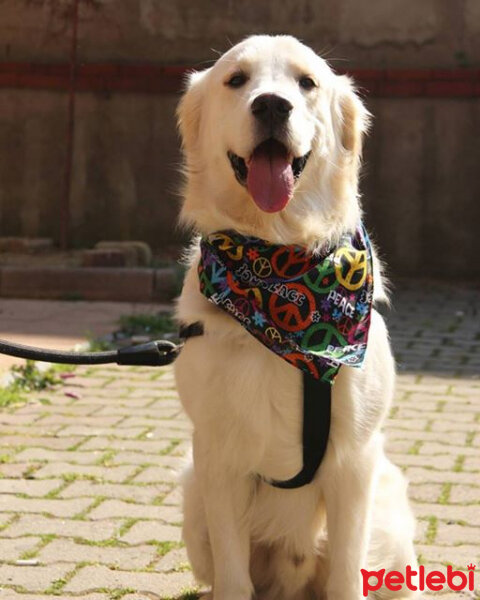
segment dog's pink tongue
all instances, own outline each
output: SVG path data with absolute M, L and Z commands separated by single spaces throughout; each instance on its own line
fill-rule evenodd
M 285 146 L 274 140 L 267 140 L 256 148 L 248 164 L 247 189 L 259 208 L 266 212 L 277 212 L 283 209 L 293 195 L 294 179 L 292 167 Z

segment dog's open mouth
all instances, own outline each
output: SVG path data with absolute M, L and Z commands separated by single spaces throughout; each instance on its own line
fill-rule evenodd
M 295 181 L 301 174 L 307 162 L 310 152 L 301 157 L 294 158 L 285 146 L 277 140 L 270 138 L 257 146 L 249 158 L 245 159 L 229 151 L 228 157 L 236 177 L 240 184 L 246 186 L 251 196 L 259 208 L 266 212 L 278 212 L 284 208 L 293 195 Z

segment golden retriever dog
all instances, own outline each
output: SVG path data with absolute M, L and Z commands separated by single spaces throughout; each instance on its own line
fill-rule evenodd
M 202 322 L 205 334 L 189 339 L 175 364 L 175 375 L 182 404 L 193 424 L 193 461 L 184 476 L 184 541 L 196 579 L 210 587 L 212 600 L 299 599 L 358 600 L 363 597 L 362 569 L 400 570 L 417 565 L 413 545 L 414 521 L 407 497 L 407 484 L 402 474 L 385 456 L 382 429 L 394 392 L 394 364 L 384 321 L 378 312 L 372 311 L 368 346 L 362 370 L 342 366 L 332 389 L 331 429 L 326 453 L 312 482 L 297 489 L 278 489 L 266 481 L 291 479 L 302 467 L 302 373 L 256 340 L 234 318 L 207 300 L 199 290 L 198 264 L 200 252 L 198 236 L 188 254 L 189 268 L 176 310 L 180 323 Z M 248 38 L 225 53 L 211 68 L 191 74 L 177 113 L 183 144 L 186 180 L 181 221 L 201 236 L 228 229 L 276 244 L 295 244 L 313 252 L 327 243 L 336 243 L 346 231 L 353 231 L 361 218 L 358 184 L 362 142 L 369 116 L 348 77 L 336 75 L 323 59 L 293 37 L 260 35 Z M 412 598 L 416 594 L 406 589 L 394 592 L 382 587 L 369 598 Z M 380 269 L 374 260 L 375 300 L 384 300 Z

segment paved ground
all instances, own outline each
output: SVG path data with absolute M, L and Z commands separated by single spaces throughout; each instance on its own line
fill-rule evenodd
M 180 410 L 170 370 L 82 368 L 56 392 L 37 395 L 29 404 L 0 413 L 0 600 L 37 600 L 57 593 L 59 598 L 144 600 L 176 598 L 195 588 L 180 539 L 181 510 L 176 476 L 188 449 L 189 427 Z M 399 371 L 396 399 L 388 425 L 388 450 L 394 461 L 403 467 L 411 483 L 410 493 L 418 518 L 418 554 L 428 569 L 444 569 L 447 562 L 465 570 L 467 563 L 480 563 L 480 328 L 478 291 L 421 285 L 396 290 L 394 308 L 388 315 Z M 456 593 L 441 598 L 475 598 L 474 593 Z M 480 592 L 480 576 L 477 572 L 476 589 Z

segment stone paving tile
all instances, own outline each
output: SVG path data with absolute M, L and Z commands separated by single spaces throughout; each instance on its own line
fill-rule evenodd
M 53 596 L 47 596 L 36 594 L 32 594 L 18 593 L 11 589 L 0 587 L 0 600 L 37 600 L 40 598 L 52 598 L 55 600 L 111 600 L 111 595 L 109 594 L 97 593 L 76 595 L 74 596 L 70 595 L 56 594 Z M 145 596 L 141 600 L 152 600 L 146 596 Z M 129 596 L 123 596 L 121 600 L 125 600 Z
M 448 548 L 448 560 L 452 565 L 462 567 L 466 569 L 467 564 L 473 563 L 478 564 L 480 557 L 480 547 L 477 543 L 476 545 L 461 545 Z M 442 562 L 445 558 L 445 546 L 429 545 L 421 545 L 417 545 L 417 550 L 422 556 L 425 562 Z
M 463 544 L 473 544 L 478 546 L 480 539 L 480 527 L 472 527 L 465 525 L 460 525 L 450 522 L 439 522 L 436 529 L 435 542 L 440 545 L 451 547 Z
M 5 562 L 13 562 L 21 558 L 21 557 L 25 552 L 30 551 L 37 545 L 41 538 L 29 537 L 21 537 L 23 538 L 7 539 L 0 539 L 0 561 Z
M 35 400 L 0 413 L 0 562 L 0 600 L 41 600 L 50 597 L 46 592 L 55 590 L 57 599 L 105 600 L 120 596 L 125 600 L 161 600 L 178 597 L 195 586 L 181 541 L 181 491 L 176 482 L 190 452 L 191 425 L 182 413 L 175 391 L 172 369 L 123 368 L 113 367 L 77 368 L 66 386 L 48 394 L 52 404 L 44 405 Z M 386 313 L 399 371 L 395 400 L 386 429 L 387 451 L 394 462 L 402 467 L 410 483 L 409 493 L 417 517 L 417 551 L 428 569 L 444 569 L 447 562 L 465 568 L 466 561 L 480 562 L 480 361 L 471 355 L 480 355 L 480 327 L 472 317 L 479 308 L 479 291 L 438 286 L 410 286 L 406 282 L 393 293 L 393 309 Z M 13 563 L 22 555 L 30 556 L 37 550 L 38 567 L 19 567 Z M 448 593 L 434 595 L 443 600 L 473 597 Z
M 57 517 L 72 517 L 84 510 L 92 503 L 90 499 L 85 498 L 65 499 L 60 500 L 16 497 L 14 498 L 8 494 L 0 495 L 0 512 L 26 513 L 44 513 L 51 514 Z
M 81 538 L 95 542 L 101 542 L 112 538 L 114 534 L 120 526 L 120 521 L 105 520 L 94 522 L 88 521 L 54 518 L 41 515 L 31 515 L 21 514 L 20 519 L 9 526 L 0 532 L 0 537 L 16 537 L 34 535 L 43 535 L 64 537 Z
M 67 450 L 85 439 L 82 437 L 61 438 L 51 437 L 19 436 L 13 435 L 4 435 L 0 437 L 0 446 L 4 446 L 16 448 L 23 447 L 27 447 L 42 448 L 58 450 Z
M 159 572 L 169 572 L 177 570 L 190 570 L 188 563 L 188 559 L 187 554 L 185 548 L 178 548 L 169 552 L 164 556 L 161 559 L 155 566 L 155 570 Z
M 29 496 L 44 496 L 56 489 L 63 483 L 60 479 L 41 480 L 11 479 L 4 478 L 0 480 L 0 494 L 25 494 Z
M 179 474 L 176 471 L 160 467 L 148 467 L 145 469 L 135 477 L 133 481 L 137 483 L 147 483 L 170 482 L 175 482 L 178 478 Z
M 142 519 L 150 519 L 159 520 L 168 523 L 177 523 L 182 520 L 182 515 L 177 507 L 169 506 L 156 506 L 152 505 L 148 506 L 124 502 L 117 500 L 107 500 L 89 513 L 89 519 L 121 518 Z
M 103 566 L 87 566 L 80 570 L 65 587 L 64 591 L 81 592 L 99 588 L 133 588 L 139 591 L 151 591 L 160 598 L 165 598 L 196 586 L 192 574 L 188 572 L 178 573 L 145 573 L 128 571 L 112 570 Z
M 149 486 L 137 485 L 107 484 L 97 483 L 90 481 L 75 481 L 57 495 L 60 498 L 91 497 L 103 496 L 113 499 L 132 501 L 142 504 L 149 504 L 159 497 L 167 494 L 172 487 L 166 484 L 148 485 Z M 165 498 L 163 504 L 169 504 Z
M 171 441 L 167 440 L 156 440 L 154 441 L 148 438 L 144 439 L 127 440 L 123 439 L 114 439 L 100 436 L 96 436 L 87 439 L 81 446 L 81 451 L 94 450 L 100 450 L 123 451 L 131 450 L 136 452 L 140 452 L 148 454 L 155 453 L 161 453 L 167 450 L 171 445 Z
M 107 481 L 118 482 L 124 482 L 126 479 L 134 474 L 136 470 L 135 466 L 111 466 L 89 465 L 76 465 L 72 463 L 58 462 L 50 462 L 34 473 L 36 478 L 59 477 L 66 474 L 74 474 L 81 476 L 96 478 Z M 102 455 L 96 455 L 97 458 Z
M 146 427 L 122 429 L 112 427 L 108 427 L 80 425 L 73 426 L 68 426 L 58 431 L 58 435 L 67 437 L 76 436 L 110 436 L 121 438 L 136 438 L 144 433 L 146 429 Z
M 54 462 L 59 463 L 63 462 L 65 463 L 84 464 L 95 464 L 102 455 L 101 451 L 86 452 L 54 450 L 38 448 L 29 448 L 22 451 L 15 456 L 15 460 L 19 462 L 32 460 L 52 463 Z
M 85 562 L 96 563 L 116 567 L 125 570 L 131 570 L 144 569 L 152 562 L 156 555 L 156 549 L 152 546 L 137 546 L 128 548 L 123 546 L 115 547 L 97 547 L 90 545 L 76 543 L 70 540 L 63 539 L 53 541 L 40 551 L 38 555 L 38 560 L 43 564 L 68 562 L 71 563 L 81 563 Z
M 179 542 L 181 539 L 181 529 L 179 526 L 167 525 L 155 522 L 142 521 L 134 524 L 132 528 L 127 533 L 120 537 L 120 540 L 132 544 L 138 544 L 150 541 L 164 541 Z
M 5 564 L 0 564 L 0 579 L 2 585 L 19 586 L 30 592 L 41 592 L 49 587 L 57 580 L 63 578 L 71 567 L 58 564 L 46 566 L 17 566 Z

